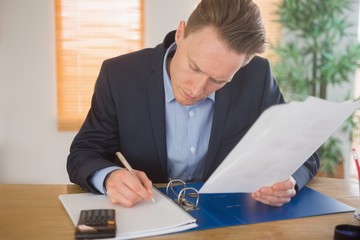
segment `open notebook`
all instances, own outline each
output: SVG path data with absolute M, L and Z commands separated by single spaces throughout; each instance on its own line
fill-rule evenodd
M 112 208 L 116 210 L 116 220 L 117 226 L 116 239 L 125 239 L 136 238 L 159 235 L 181 231 L 197 227 L 196 220 L 174 202 L 155 188 L 153 188 L 153 196 L 156 203 L 154 204 L 150 201 L 144 201 L 139 203 L 132 208 L 128 208 L 112 204 L 105 195 L 96 195 L 91 193 L 87 193 L 60 195 L 59 198 L 75 226 L 78 222 L 81 210 L 87 209 Z

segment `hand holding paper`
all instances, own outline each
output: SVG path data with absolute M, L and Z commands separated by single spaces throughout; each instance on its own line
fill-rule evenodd
M 268 187 L 263 187 L 256 191 L 251 194 L 252 197 L 256 200 L 265 204 L 273 206 L 277 206 L 279 207 L 286 203 L 290 202 L 291 198 L 295 196 L 296 192 L 295 188 L 296 182 L 294 178 L 290 176 L 290 178 L 284 181 L 280 182 Z

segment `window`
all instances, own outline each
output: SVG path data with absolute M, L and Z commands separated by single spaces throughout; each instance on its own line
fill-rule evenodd
M 90 106 L 94 86 L 102 61 L 108 58 L 144 48 L 144 0 L 55 0 L 56 45 L 57 67 L 57 96 L 58 130 L 78 130 L 83 122 Z M 281 0 L 255 0 L 261 10 L 268 37 L 270 44 L 276 43 L 280 36 L 280 26 L 274 21 L 276 17 L 274 14 L 276 9 L 276 5 Z M 264 55 L 266 57 L 271 57 L 268 50 Z
M 134 51 L 143 48 L 144 42 L 144 29 L 143 16 L 144 0 L 55 0 L 56 45 L 57 76 L 58 130 L 78 130 L 83 122 L 90 106 L 91 99 L 95 82 L 103 60 L 118 55 Z

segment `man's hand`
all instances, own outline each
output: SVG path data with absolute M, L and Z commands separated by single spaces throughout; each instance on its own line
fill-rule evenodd
M 290 202 L 291 198 L 296 195 L 296 192 L 295 187 L 296 183 L 295 178 L 291 177 L 285 181 L 277 183 L 269 187 L 263 187 L 256 191 L 252 193 L 252 197 L 256 200 L 265 204 L 273 206 L 277 206 L 279 207 L 286 203 Z
M 151 199 L 152 195 L 152 182 L 148 178 L 144 172 L 140 171 L 134 170 L 134 174 L 140 179 L 136 179 L 128 170 L 124 169 L 120 169 L 114 171 L 110 173 L 106 180 L 105 184 L 106 190 L 108 197 L 113 204 L 117 204 L 122 205 L 126 207 L 132 207 L 137 203 L 143 200 L 147 200 Z

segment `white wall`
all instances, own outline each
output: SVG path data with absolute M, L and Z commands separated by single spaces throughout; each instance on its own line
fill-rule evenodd
M 0 183 L 62 183 L 68 181 L 65 170 L 65 161 L 70 143 L 75 133 L 67 132 L 58 132 L 56 128 L 56 90 L 55 73 L 53 1 L 41 0 L 32 1 L 10 0 L 1 0 L 0 5 L 0 78 L 1 84 L 0 93 L 1 97 L 0 120 Z
M 69 183 L 66 168 L 66 160 L 70 144 L 76 133 L 72 132 L 57 132 L 56 113 L 56 88 L 54 22 L 54 6 L 52 0 L 0 0 L 0 183 Z M 162 41 L 165 34 L 169 31 L 175 29 L 181 19 L 186 20 L 189 14 L 198 0 L 147 0 L 145 5 L 146 23 L 146 46 L 153 46 Z
M 76 132 L 58 132 L 56 126 L 56 89 L 55 66 L 54 11 L 53 0 L 0 0 L 0 183 L 69 183 L 65 167 L 69 146 Z M 186 20 L 189 14 L 199 0 L 146 0 L 145 10 L 146 18 L 146 34 L 145 45 L 150 48 L 162 41 L 165 34 L 169 31 L 176 29 L 180 20 Z M 347 174 L 350 169 L 346 168 Z
M 145 26 L 145 36 L 146 34 L 145 45 L 148 46 L 154 46 L 158 44 L 163 41 L 164 36 L 169 32 L 177 29 L 180 19 L 186 21 L 188 17 L 197 4 L 201 0 L 145 0 L 145 19 L 146 17 Z

